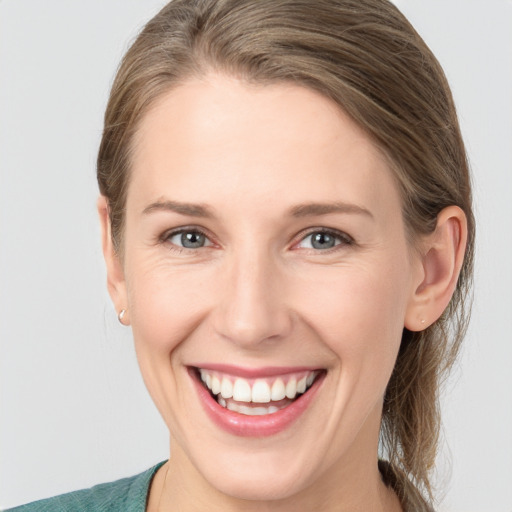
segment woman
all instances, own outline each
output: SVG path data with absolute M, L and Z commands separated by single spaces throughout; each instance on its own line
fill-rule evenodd
M 176 0 L 149 22 L 125 57 L 112 88 L 98 160 L 99 209 L 110 293 L 122 324 L 132 326 L 141 374 L 171 434 L 171 458 L 139 476 L 28 506 L 22 510 L 88 509 L 131 510 L 430 510 L 433 499 L 429 477 L 435 455 L 439 422 L 437 398 L 439 380 L 452 364 L 465 329 L 464 301 L 471 278 L 474 229 L 467 163 L 450 92 L 436 59 L 397 9 L 385 1 L 204 1 Z

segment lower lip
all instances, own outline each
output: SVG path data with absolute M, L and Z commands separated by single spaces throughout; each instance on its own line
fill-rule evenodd
M 198 379 L 196 371 L 190 368 L 189 373 L 195 385 L 200 401 L 209 417 L 217 426 L 234 435 L 245 437 L 264 437 L 278 434 L 286 429 L 304 413 L 314 398 L 325 376 L 325 372 L 321 374 L 307 391 L 288 406 L 274 413 L 260 416 L 249 416 L 232 411 L 219 405 Z

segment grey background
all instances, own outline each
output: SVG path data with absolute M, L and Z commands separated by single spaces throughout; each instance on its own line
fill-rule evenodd
M 2 0 L 0 8 L 0 508 L 134 474 L 168 457 L 167 430 L 147 395 L 140 378 L 128 330 L 119 326 L 106 292 L 95 207 L 96 189 L 94 164 L 108 90 L 118 61 L 139 28 L 164 2 L 154 0 Z M 512 2 L 508 0 L 396 0 L 398 4 L 438 56 L 452 85 L 473 169 L 478 232 L 478 247 L 473 320 L 462 356 L 444 394 L 445 441 L 439 459 L 437 478 L 440 496 L 445 496 L 440 512 L 512 512 L 512 81 Z

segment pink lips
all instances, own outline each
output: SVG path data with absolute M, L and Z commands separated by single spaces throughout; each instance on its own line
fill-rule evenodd
M 230 433 L 238 436 L 253 437 L 262 437 L 274 435 L 286 429 L 304 413 L 317 393 L 325 374 L 320 374 L 307 392 L 300 396 L 288 406 L 275 413 L 259 416 L 251 416 L 238 413 L 227 409 L 219 405 L 199 380 L 195 369 L 189 367 L 189 372 L 198 393 L 200 401 L 209 417 L 217 426 Z M 208 369 L 243 377 L 248 378 L 281 375 L 307 370 L 307 368 L 280 368 L 274 367 L 265 369 L 251 370 L 225 365 L 207 365 Z

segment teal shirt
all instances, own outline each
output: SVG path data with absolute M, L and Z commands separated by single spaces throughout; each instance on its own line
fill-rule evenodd
M 145 512 L 150 483 L 155 473 L 165 462 L 162 462 L 138 475 L 108 483 L 97 485 L 89 489 L 85 489 L 38 501 L 6 510 L 5 512 L 85 512 L 89 511 L 100 512 Z

